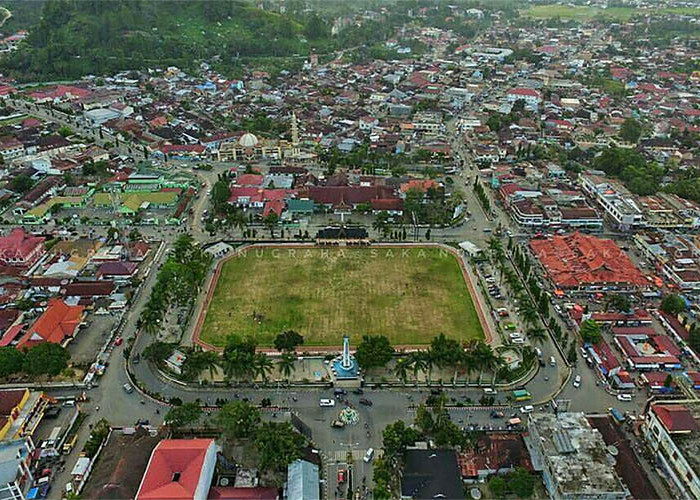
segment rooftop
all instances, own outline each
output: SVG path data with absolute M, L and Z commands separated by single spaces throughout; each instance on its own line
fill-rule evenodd
M 561 413 L 557 415 L 546 413 L 532 413 L 528 427 L 531 435 L 530 448 L 534 447 L 544 461 L 548 462 L 550 471 L 555 478 L 562 493 L 584 493 L 592 496 L 600 492 L 620 492 L 626 489 L 614 469 L 614 459 L 608 452 L 607 447 L 599 431 L 593 429 L 583 413 Z

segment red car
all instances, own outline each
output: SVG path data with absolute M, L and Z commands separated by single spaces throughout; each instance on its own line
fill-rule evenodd
M 115 346 L 120 346 L 122 344 L 123 340 L 123 338 L 122 337 L 118 337 L 115 341 Z
M 338 472 L 338 483 L 344 483 L 346 480 L 346 471 L 343 469 L 339 469 Z

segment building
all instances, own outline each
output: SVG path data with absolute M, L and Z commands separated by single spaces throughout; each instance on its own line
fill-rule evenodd
M 464 494 L 456 452 L 452 450 L 435 450 L 414 449 L 406 451 L 403 470 L 401 472 L 401 499 L 464 498 Z
M 297 459 L 287 467 L 287 482 L 285 485 L 285 498 L 288 500 L 320 500 L 320 485 L 319 466 L 304 460 Z
M 553 500 L 581 500 L 594 498 L 598 500 L 625 500 L 630 493 L 613 468 L 614 458 L 610 453 L 599 431 L 592 428 L 583 412 L 551 414 L 547 413 L 531 413 L 528 425 L 528 434 L 524 437 L 535 471 L 541 471 L 546 489 Z
M 0 500 L 22 500 L 26 497 L 25 493 L 32 482 L 34 478 L 31 472 L 31 467 L 32 455 L 35 449 L 30 437 L 22 439 L 9 440 L 0 443 Z
M 44 243 L 44 238 L 31 235 L 27 233 L 21 228 L 15 228 L 6 236 L 0 238 L 0 264 L 13 267 L 29 267 L 35 263 L 45 252 Z
M 676 498 L 700 498 L 700 479 L 698 475 L 700 468 L 700 426 L 697 421 L 700 416 L 700 408 L 696 405 L 690 405 L 668 402 L 651 404 L 646 412 L 642 426 L 642 431 L 645 439 L 654 454 L 657 468 L 663 471 L 668 483 L 675 490 Z
M 27 331 L 18 343 L 18 348 L 30 348 L 41 343 L 46 342 L 54 343 L 64 346 L 74 338 L 80 325 L 83 320 L 85 312 L 85 307 L 81 305 L 70 305 L 58 298 L 51 298 L 48 303 L 46 309 L 42 314 Z
M 645 225 L 645 219 L 642 211 L 629 192 L 619 184 L 613 183 L 601 176 L 588 172 L 579 174 L 579 180 L 582 190 L 595 200 L 605 213 L 616 228 L 624 231 L 628 231 L 640 228 Z
M 545 238 L 535 238 L 530 241 L 530 248 L 553 283 L 559 288 L 574 289 L 589 291 L 624 289 L 631 289 L 648 286 L 648 282 L 626 254 L 611 240 L 575 232 L 568 235 L 556 235 Z
M 27 389 L 10 389 L 0 391 L 0 441 L 11 440 L 26 436 L 32 436 L 36 428 L 43 418 L 44 412 L 48 404 L 48 400 L 43 393 L 30 391 Z
M 161 441 L 154 449 L 149 460 L 147 467 L 134 500 L 203 500 L 207 499 L 217 461 L 218 448 L 213 439 L 167 439 Z

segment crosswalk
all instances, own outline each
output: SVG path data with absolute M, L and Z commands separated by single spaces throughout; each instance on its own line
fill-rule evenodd
M 333 450 L 329 451 L 327 455 L 329 462 L 334 463 L 347 463 L 348 453 L 348 449 L 341 449 L 339 450 Z M 358 461 L 363 459 L 367 449 L 352 449 L 352 457 L 353 461 Z M 375 450 L 375 457 L 381 456 L 381 450 Z

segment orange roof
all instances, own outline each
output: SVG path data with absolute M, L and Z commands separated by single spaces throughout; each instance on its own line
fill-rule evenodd
M 622 250 L 611 239 L 602 239 L 576 232 L 568 235 L 557 235 L 544 239 L 534 239 L 530 241 L 530 246 L 557 286 L 563 288 L 594 284 L 618 284 L 636 286 L 643 286 L 647 284 L 646 279 Z
M 44 312 L 29 329 L 19 342 L 17 347 L 32 347 L 43 342 L 49 342 L 57 344 L 62 344 L 66 338 L 74 336 L 75 331 L 82 320 L 84 310 L 84 306 L 69 306 L 63 301 L 57 298 L 50 299 L 47 307 Z
M 144 499 L 153 500 L 170 500 L 191 499 L 195 497 L 204 465 L 207 451 L 212 443 L 213 439 L 175 439 L 160 441 L 152 453 L 147 468 L 136 496 L 136 500 Z
M 415 179 L 401 185 L 401 191 L 405 193 L 411 189 L 418 189 L 425 193 L 429 188 L 436 188 L 440 186 L 436 181 L 431 179 L 421 180 L 415 180 Z

